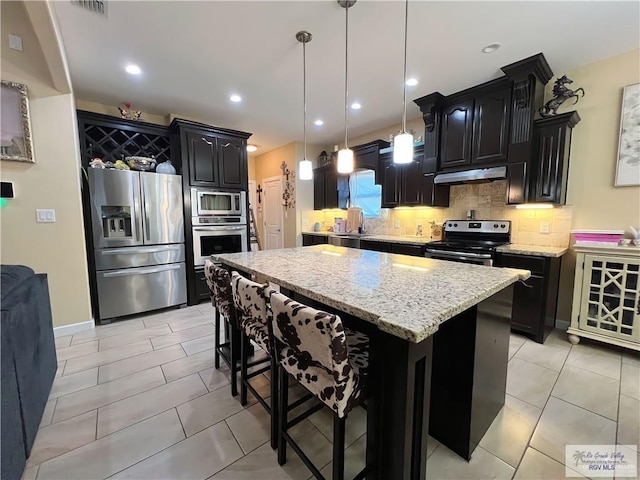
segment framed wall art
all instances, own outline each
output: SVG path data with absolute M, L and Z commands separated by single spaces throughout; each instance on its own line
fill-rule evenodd
M 618 154 L 617 159 L 615 182 L 614 186 L 635 186 L 640 185 L 640 83 L 624 87 L 623 94 Z
M 22 84 L 4 81 L 1 81 L 0 100 L 0 160 L 20 161 L 34 163 L 32 138 L 28 104 L 27 87 Z

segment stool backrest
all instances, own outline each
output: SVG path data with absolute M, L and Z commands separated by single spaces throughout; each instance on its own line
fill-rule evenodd
M 233 301 L 230 275 L 227 270 L 218 266 L 209 259 L 205 259 L 205 278 L 208 286 L 212 294 L 212 305 L 219 311 L 221 315 L 228 319 L 229 321 L 233 321 L 234 316 L 232 310 Z
M 269 323 L 270 311 L 267 301 L 272 290 L 268 285 L 257 283 L 246 278 L 234 271 L 232 272 L 231 281 L 233 296 L 233 300 L 236 310 L 238 323 L 240 328 L 246 330 L 248 325 L 255 324 L 268 328 Z
M 299 303 L 280 293 L 273 292 L 270 297 L 273 319 L 272 327 L 274 337 L 280 342 L 292 350 L 298 363 L 297 369 L 304 371 L 310 366 L 320 367 L 332 376 L 337 386 L 349 377 L 352 369 L 349 360 L 346 336 L 342 322 L 339 316 L 315 309 Z

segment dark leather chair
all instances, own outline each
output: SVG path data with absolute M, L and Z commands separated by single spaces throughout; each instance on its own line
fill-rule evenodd
M 20 479 L 35 438 L 57 369 L 57 362 L 48 287 L 46 274 L 35 274 L 32 269 L 24 266 L 2 265 L 0 269 L 1 279 L 0 291 L 1 379 L 1 466 L 0 477 L 7 480 Z

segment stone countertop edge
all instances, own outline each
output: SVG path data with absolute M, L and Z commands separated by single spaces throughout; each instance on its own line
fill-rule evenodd
M 332 298 L 328 298 L 282 279 L 263 273 L 229 259 L 224 255 L 212 255 L 212 259 L 255 276 L 257 281 L 264 282 L 272 282 L 280 286 L 300 294 L 306 297 L 370 322 L 375 325 L 382 331 L 407 340 L 413 343 L 419 343 L 436 333 L 439 328 L 439 325 L 479 303 L 518 281 L 529 279 L 531 271 L 507 268 L 501 270 L 513 272 L 513 277 L 505 280 L 464 303 L 458 305 L 454 308 L 443 309 L 441 313 L 423 328 L 409 328 L 387 321 L 382 317 L 371 312 L 350 306 Z
M 568 251 L 568 247 L 555 247 L 531 245 L 511 244 L 496 247 L 496 252 L 524 255 L 537 256 L 555 258 L 561 257 Z
M 357 235 L 360 240 L 366 240 L 370 241 L 394 243 L 407 244 L 424 245 L 436 241 L 425 237 L 401 236 L 369 234 L 351 234 L 355 236 Z M 336 234 L 333 232 L 300 232 L 304 235 L 317 235 L 330 237 L 348 237 L 350 234 Z

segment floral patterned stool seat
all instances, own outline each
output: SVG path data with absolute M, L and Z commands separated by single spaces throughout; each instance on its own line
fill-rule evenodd
M 240 337 L 237 331 L 235 310 L 233 307 L 233 301 L 230 274 L 226 269 L 222 268 L 209 259 L 206 259 L 204 271 L 207 284 L 211 293 L 211 302 L 215 309 L 214 326 L 215 324 L 214 341 L 214 365 L 217 370 L 220 365 L 220 356 L 231 369 L 231 387 L 233 396 L 237 396 L 237 362 L 231 360 L 239 358 L 240 348 Z M 221 316 L 231 328 L 224 328 L 228 333 L 229 341 L 224 343 L 220 344 L 220 320 Z
M 349 412 L 366 398 L 366 387 L 369 338 L 364 334 L 344 328 L 341 317 L 306 306 L 272 290 L 270 296 L 272 315 L 272 330 L 278 363 L 279 397 L 278 404 L 287 405 L 288 379 L 290 374 L 334 413 L 333 464 L 333 480 L 342 480 L 344 475 L 345 421 Z M 324 478 L 287 432 L 288 428 L 299 421 L 299 417 L 289 422 L 287 411 L 281 410 L 278 423 L 278 461 L 281 466 L 286 462 L 286 447 L 288 442 L 311 470 L 316 478 Z M 366 468 L 354 478 L 364 478 Z M 310 409 L 310 414 L 317 409 Z
M 238 327 L 241 334 L 240 350 L 241 403 L 244 407 L 247 403 L 247 391 L 249 390 L 271 416 L 271 444 L 274 450 L 277 446 L 277 381 L 271 381 L 271 404 L 270 406 L 248 380 L 270 370 L 271 379 L 276 379 L 276 364 L 273 358 L 269 327 L 270 309 L 267 302 L 272 289 L 267 285 L 254 282 L 242 276 L 236 272 L 232 272 L 231 283 Z M 252 373 L 248 373 L 248 368 L 264 363 L 264 359 L 252 363 L 248 362 L 249 342 L 254 342 L 269 355 L 266 360 L 270 364 L 263 368 L 254 370 Z

